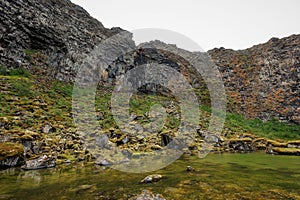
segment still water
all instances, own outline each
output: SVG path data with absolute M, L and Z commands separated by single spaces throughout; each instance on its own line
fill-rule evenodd
M 238 199 L 300 199 L 300 157 L 294 156 L 275 156 L 258 153 L 251 154 L 211 154 L 202 159 L 196 157 L 184 156 L 172 164 L 158 171 L 152 173 L 142 174 L 135 174 L 122 172 L 111 169 L 84 163 L 73 165 L 62 165 L 52 169 L 47 169 L 31 171 L 25 171 L 18 169 L 11 169 L 0 171 L 0 199 L 28 199 L 32 200 L 37 199 L 129 199 L 134 194 L 139 194 L 142 190 L 146 189 L 150 190 L 154 193 L 162 194 L 166 199 Z M 159 182 L 147 184 L 141 184 L 140 182 L 144 177 L 154 173 L 161 174 L 165 177 Z M 192 166 L 196 171 L 190 172 L 185 171 L 187 166 Z

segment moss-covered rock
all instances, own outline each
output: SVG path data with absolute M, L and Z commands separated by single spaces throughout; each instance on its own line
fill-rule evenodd
M 300 149 L 296 148 L 285 148 L 275 147 L 277 148 L 273 148 L 272 150 L 274 154 L 283 155 L 293 155 L 300 156 Z
M 16 143 L 7 142 L 3 143 L 0 143 L 0 169 L 4 169 L 4 168 L 20 166 L 24 163 L 24 150 L 23 145 Z

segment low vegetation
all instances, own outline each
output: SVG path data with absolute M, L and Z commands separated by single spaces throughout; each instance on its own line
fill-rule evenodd
M 72 99 L 73 89 L 72 84 L 58 81 L 51 81 L 53 82 L 39 80 L 37 84 L 35 83 L 37 78 L 30 75 L 27 70 L 17 70 L 8 72 L 1 68 L 0 72 L 2 76 L 0 80 L 1 88 L 0 96 L 1 102 L 0 116 L 10 119 L 16 118 L 16 115 L 21 116 L 23 120 L 21 124 L 12 120 L 7 128 L 10 129 L 19 129 L 31 127 L 31 129 L 35 129 L 47 121 L 47 122 L 60 125 L 65 128 L 74 127 L 72 115 Z M 258 119 L 246 119 L 239 114 L 227 113 L 224 129 L 224 135 L 231 137 L 241 133 L 248 133 L 271 139 L 296 140 L 300 140 L 300 126 L 288 124 L 274 120 L 264 122 Z M 143 125 L 148 125 L 151 121 L 148 110 L 154 105 L 160 105 L 167 109 L 167 116 L 162 131 L 170 129 L 175 131 L 180 123 L 180 110 L 175 98 L 162 96 L 141 94 L 134 94 L 131 98 L 129 103 L 130 107 L 130 113 L 135 116 L 137 122 Z M 111 98 L 112 88 L 105 88 L 100 86 L 97 91 L 95 102 L 95 109 L 99 123 L 103 129 L 108 129 L 111 127 L 118 128 L 111 111 Z M 210 111 L 209 107 L 201 106 L 200 127 L 207 128 L 209 120 Z M 173 109 L 169 108 L 172 102 Z

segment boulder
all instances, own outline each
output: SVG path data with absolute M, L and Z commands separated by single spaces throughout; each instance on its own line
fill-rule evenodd
M 7 142 L 3 143 L 0 143 L 0 169 L 4 169 L 12 167 L 17 167 L 22 165 L 23 163 L 24 165 L 24 150 L 23 145 L 16 143 Z
M 51 168 L 56 166 L 56 159 L 51 157 L 49 157 L 45 155 L 43 155 L 36 159 L 26 161 L 25 165 L 24 165 L 20 168 L 27 170 L 33 170 L 47 168 Z

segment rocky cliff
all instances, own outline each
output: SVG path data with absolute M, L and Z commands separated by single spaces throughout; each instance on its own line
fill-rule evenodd
M 268 120 L 275 118 L 284 121 L 296 123 L 300 124 L 300 35 L 292 35 L 292 36 L 280 39 L 276 38 L 270 39 L 267 43 L 254 46 L 245 50 L 235 51 L 228 49 L 220 48 L 209 51 L 209 53 L 221 72 L 231 106 L 235 111 L 240 113 L 249 118 L 260 118 L 264 120 Z
M 64 81 L 74 80 L 77 70 L 74 64 L 78 62 L 91 52 L 105 39 L 123 30 L 119 28 L 106 29 L 102 24 L 92 17 L 82 8 L 72 3 L 68 0 L 29 0 L 9 1 L 1 0 L 0 5 L 0 65 L 8 68 L 23 67 L 29 69 L 33 72 Z M 249 118 L 260 118 L 264 120 L 275 118 L 287 122 L 300 124 L 300 35 L 293 35 L 284 39 L 273 38 L 266 43 L 254 46 L 248 49 L 236 51 L 224 48 L 214 49 L 208 52 L 220 71 L 223 79 L 228 97 L 228 107 L 229 111 L 240 113 Z M 201 88 L 204 84 L 199 74 L 195 74 L 187 61 L 175 55 L 153 48 L 144 49 L 140 47 L 135 47 L 130 37 L 129 42 L 134 51 L 130 54 L 118 57 L 116 61 L 100 72 L 104 83 L 112 84 L 116 78 L 131 69 L 141 64 L 152 62 L 168 65 L 183 73 L 194 87 Z M 185 55 L 197 53 L 184 51 Z M 91 71 L 91 75 L 99 73 L 98 71 Z M 176 48 L 171 44 L 169 48 Z
M 98 21 L 90 16 L 84 9 L 79 6 L 74 4 L 69 0 L 20 0 L 16 1 L 0 0 L 0 64 L 10 68 L 23 66 L 28 69 L 36 67 L 45 71 L 54 78 L 62 80 L 71 80 L 75 75 L 74 63 L 79 59 L 92 50 L 94 46 L 107 37 L 121 30 L 117 28 L 107 29 Z

